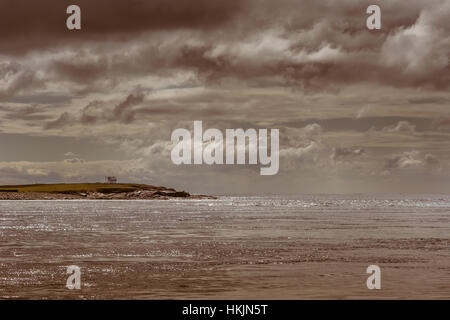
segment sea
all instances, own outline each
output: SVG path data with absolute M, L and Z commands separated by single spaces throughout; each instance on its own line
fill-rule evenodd
M 387 299 L 450 299 L 450 195 L 356 195 L 320 195 L 245 197 L 220 197 L 216 200 L 121 200 L 0 201 L 0 299 Z M 368 279 L 372 274 L 369 265 L 379 267 L 380 289 L 369 288 Z

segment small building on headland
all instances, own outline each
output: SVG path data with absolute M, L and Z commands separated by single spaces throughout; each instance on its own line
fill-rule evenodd
M 112 184 L 116 184 L 117 182 L 117 178 L 114 176 L 108 176 L 105 178 L 106 182 L 107 183 Z

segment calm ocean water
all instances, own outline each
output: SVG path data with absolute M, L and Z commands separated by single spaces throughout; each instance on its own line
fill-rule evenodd
M 40 299 L 73 298 L 91 299 L 228 298 L 294 299 L 301 298 L 450 298 L 450 195 L 386 196 L 337 195 L 333 196 L 270 197 L 223 197 L 216 200 L 120 201 L 0 201 L 0 298 L 36 298 Z M 366 286 L 366 267 L 372 264 L 378 264 L 382 270 L 382 290 L 368 290 Z M 67 278 L 66 269 L 70 264 L 81 267 L 81 290 L 69 290 L 65 287 Z

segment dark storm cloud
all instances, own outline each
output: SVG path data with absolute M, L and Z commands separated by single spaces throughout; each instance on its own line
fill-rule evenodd
M 129 34 L 152 30 L 195 29 L 209 29 L 216 28 L 228 22 L 245 5 L 246 1 L 240 0 L 215 1 L 203 0 L 154 0 L 150 1 L 140 0 L 98 0 L 94 1 L 86 0 L 69 1 L 65 0 L 60 1 L 46 0 L 33 1 L 21 0 L 0 0 L 0 36 L 2 40 L 0 44 L 0 52 L 10 53 L 15 52 L 23 53 L 32 49 L 53 45 L 67 44 L 71 41 L 86 39 L 101 39 L 115 34 L 119 40 L 125 40 Z M 82 30 L 78 32 L 69 32 L 66 27 L 66 8 L 73 4 L 80 6 L 82 10 Z
M 77 61 L 77 59 L 71 59 L 71 61 L 54 61 L 53 66 L 53 71 L 62 79 L 66 79 L 75 82 L 86 83 L 86 81 L 90 81 L 95 80 L 99 78 L 104 77 L 107 70 L 107 61 L 103 58 L 99 58 L 91 61 Z
M 217 85 L 222 79 L 238 79 L 252 86 L 258 86 L 268 80 L 282 86 L 298 89 L 320 91 L 356 83 L 372 83 L 398 87 L 415 87 L 443 90 L 450 86 L 450 48 L 449 23 L 444 14 L 450 12 L 450 4 L 442 0 L 420 1 L 378 1 L 382 9 L 383 28 L 379 32 L 366 29 L 366 8 L 372 1 L 316 1 L 308 0 L 258 1 L 254 0 L 230 1 L 185 0 L 181 1 L 125 1 L 121 0 L 77 1 L 82 9 L 82 31 L 69 32 L 65 27 L 65 8 L 70 2 L 48 0 L 28 2 L 0 0 L 0 52 L 12 55 L 19 50 L 23 53 L 49 45 L 69 49 L 72 53 L 52 60 L 45 72 L 53 74 L 51 81 L 66 80 L 86 85 L 85 93 L 98 89 L 98 81 L 109 81 L 102 88 L 112 89 L 119 81 L 140 75 L 175 74 L 191 70 L 204 85 Z M 13 94 L 34 81 L 32 69 L 26 69 L 0 95 Z
M 447 21 L 435 17 L 441 17 L 442 12 L 450 13 L 450 7 L 447 3 L 437 0 L 426 5 L 419 1 L 404 2 L 400 1 L 390 2 L 380 1 L 383 12 L 383 29 L 379 32 L 370 32 L 365 25 L 365 9 L 371 2 L 362 2 L 355 5 L 354 1 L 283 1 L 269 4 L 265 2 L 259 6 L 253 5 L 245 21 L 238 20 L 236 25 L 246 25 L 244 33 L 238 33 L 240 38 L 232 36 L 233 29 L 227 30 L 232 34 L 221 33 L 222 41 L 215 41 L 199 38 L 199 44 L 185 46 L 178 50 L 178 55 L 171 65 L 181 68 L 192 68 L 209 80 L 231 77 L 252 80 L 271 75 L 278 75 L 287 82 L 283 85 L 305 89 L 320 90 L 332 85 L 339 86 L 353 83 L 372 82 L 398 87 L 430 87 L 438 89 L 447 88 L 450 82 L 449 55 L 450 50 Z M 262 19 L 263 15 L 271 18 Z

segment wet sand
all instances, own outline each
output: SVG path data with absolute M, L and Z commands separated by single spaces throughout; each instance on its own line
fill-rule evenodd
M 380 298 L 423 299 L 450 299 L 450 196 L 348 196 L 329 196 L 222 198 L 215 200 L 117 201 L 113 200 L 65 201 L 0 201 L 0 298 L 7 299 L 357 299 Z M 374 263 L 381 268 L 381 290 L 368 290 L 366 286 L 366 267 Z M 81 290 L 66 289 L 66 267 L 74 264 L 81 268 Z

